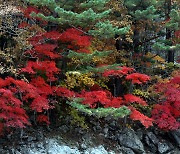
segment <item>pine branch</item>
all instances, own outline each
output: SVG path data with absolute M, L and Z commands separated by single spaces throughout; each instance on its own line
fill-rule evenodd
M 103 108 L 91 109 L 86 105 L 81 104 L 79 103 L 83 100 L 80 98 L 76 98 L 71 101 L 68 101 L 67 104 L 68 104 L 75 108 L 81 112 L 88 114 L 89 116 L 93 116 L 92 115 L 97 117 L 100 118 L 104 117 L 111 116 L 115 118 L 122 118 L 129 115 L 130 114 L 130 110 L 127 107 L 123 106 L 119 108 Z

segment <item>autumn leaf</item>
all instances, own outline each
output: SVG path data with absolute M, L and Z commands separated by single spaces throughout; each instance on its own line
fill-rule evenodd
M 131 109 L 130 107 L 131 111 L 130 118 L 133 120 L 137 120 L 141 122 L 143 126 L 147 127 L 145 128 L 150 128 L 148 127 L 153 126 L 153 119 L 146 116 L 134 108 L 131 107 Z

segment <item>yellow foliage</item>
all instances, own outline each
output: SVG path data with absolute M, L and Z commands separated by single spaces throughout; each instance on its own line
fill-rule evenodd
M 110 80 L 107 78 L 102 77 L 98 79 L 94 82 L 97 84 L 101 87 L 107 89 L 108 90 L 109 89 L 105 83 L 106 83 Z
M 161 83 L 167 83 L 169 80 L 169 78 L 167 78 L 163 79 L 162 77 L 158 75 L 155 75 L 151 77 L 152 80 L 156 80 L 156 82 Z
M 83 74 L 79 72 L 73 71 L 71 71 L 66 73 L 66 78 L 62 84 L 60 85 L 69 89 L 78 88 L 82 89 L 86 88 L 91 87 L 96 84 L 103 88 L 108 89 L 107 85 L 105 84 L 110 80 L 107 78 L 102 77 L 100 78 L 92 78 L 93 74 L 91 73 Z
M 94 57 L 93 56 L 92 62 L 98 64 L 102 64 L 107 63 L 107 62 L 106 58 L 96 57 L 98 56 Z
M 149 98 L 149 94 L 150 96 L 149 92 L 142 91 L 139 89 L 135 89 L 133 93 L 135 95 L 137 95 L 145 98 Z
M 159 56 L 156 56 L 152 59 L 158 61 L 158 62 L 165 63 L 165 59 L 163 59 L 163 58 Z
M 165 63 L 165 59 L 164 59 L 161 57 L 150 52 L 149 51 L 146 55 L 147 58 L 151 58 L 156 61 L 161 63 Z
M 109 2 L 107 6 L 107 8 L 112 10 L 112 12 L 110 20 L 113 25 L 119 27 L 119 28 L 124 27 L 131 25 L 132 25 L 131 16 L 126 14 L 128 14 L 127 8 L 126 10 L 126 7 L 124 7 L 123 2 L 122 0 L 113 0 L 109 1 Z M 132 43 L 133 41 L 132 39 L 133 31 L 131 28 L 128 33 L 125 36 L 125 40 L 128 42 Z M 119 17 L 115 14 L 120 14 L 120 16 Z M 116 38 L 119 39 L 121 39 L 121 37 Z
M 109 41 L 105 40 L 99 40 L 98 38 L 94 38 L 91 43 L 90 49 L 92 52 L 95 51 L 107 51 L 111 50 L 115 51 L 116 50 L 115 43 L 116 43 L 115 39 L 107 40 Z
M 161 64 L 157 64 L 156 66 L 155 64 L 155 68 L 158 68 L 162 70 L 166 69 L 166 67 L 165 66 Z
M 66 75 L 66 79 L 64 85 L 66 87 L 69 89 L 76 88 L 74 87 L 82 88 L 82 89 L 86 87 L 90 87 L 94 85 L 95 83 L 95 81 L 89 76 L 91 76 L 90 72 L 89 74 L 82 74 L 78 72 L 72 71 L 74 72 L 67 72 Z
M 68 64 L 68 66 L 78 65 L 79 63 L 79 65 L 83 63 L 80 61 L 81 60 L 75 57 L 74 57 L 72 58 L 71 59 L 71 60 Z

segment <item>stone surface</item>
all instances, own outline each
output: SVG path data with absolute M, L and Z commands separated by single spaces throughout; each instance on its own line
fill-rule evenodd
M 166 153 L 172 150 L 172 149 L 168 143 L 166 142 L 159 142 L 158 145 L 158 152 L 161 154 Z
M 103 132 L 105 136 L 108 136 L 109 127 L 108 129 L 107 127 L 103 129 Z
M 9 146 L 8 150 L 2 148 L 2 150 L 0 147 L 0 154 L 38 154 L 116 154 L 114 151 L 110 150 L 106 150 L 103 145 L 95 146 L 91 147 L 84 143 L 82 145 L 80 150 L 78 147 L 79 146 L 69 145 L 66 143 L 63 142 L 65 141 L 61 138 L 57 138 L 59 137 L 55 138 L 45 138 L 45 140 L 40 142 L 34 142 L 27 144 L 22 145 L 17 148 L 10 148 Z M 117 153 L 120 154 L 125 154 L 123 153 Z
M 35 141 L 38 139 L 36 137 L 28 136 L 27 140 L 28 142 Z
M 87 149 L 87 145 L 83 143 L 80 145 L 81 150 L 82 149 L 83 150 Z
M 130 148 L 135 152 L 140 154 L 144 153 L 144 147 L 142 143 L 138 137 L 135 133 L 134 130 L 126 128 L 120 133 L 122 134 L 119 134 L 117 139 L 118 139 L 119 144 L 128 148 Z
M 144 138 L 145 143 L 147 144 L 151 152 L 156 153 L 157 152 L 157 148 L 159 141 L 159 140 L 153 132 L 147 132 Z
M 141 129 L 137 129 L 139 130 L 136 130 L 136 134 L 139 138 L 141 141 L 143 139 L 143 135 L 144 135 L 143 131 Z
M 171 151 L 164 154 L 180 154 L 180 149 L 175 149 Z
M 153 132 L 147 132 L 147 135 L 149 139 L 150 139 L 152 143 L 156 145 L 157 143 L 158 145 L 159 140 Z
M 46 147 L 46 150 L 48 154 L 69 154 L 67 153 L 72 154 L 80 154 L 80 152 L 76 147 L 72 148 L 74 147 L 70 147 L 66 145 L 62 145 L 57 143 L 57 141 L 53 140 L 49 140 L 49 141 Z
M 109 151 L 109 152 L 105 150 L 105 148 L 101 145 L 99 146 L 94 148 L 90 148 L 85 151 L 84 150 L 84 154 L 116 154 L 112 151 Z
M 102 128 L 99 124 L 98 124 L 94 126 L 93 129 L 95 132 L 101 132 Z
M 145 136 L 144 142 L 145 140 L 145 142 L 148 146 L 151 152 L 156 153 L 157 152 L 157 148 L 155 144 L 153 143 L 152 142 L 148 136 Z
M 39 141 L 43 140 L 44 136 L 42 132 L 43 131 L 38 131 L 38 134 L 36 136 L 37 141 Z
M 63 133 L 67 133 L 69 131 L 69 127 L 66 125 L 61 125 L 63 126 L 59 127 L 59 130 L 63 131 Z
M 17 140 L 20 135 L 18 134 L 9 138 L 5 137 L 0 139 L 0 154 L 180 154 L 180 150 L 179 150 L 172 134 L 170 139 L 169 133 L 154 132 L 154 130 L 149 131 L 144 129 L 140 129 L 140 128 L 135 131 L 129 128 L 124 128 L 113 130 L 110 128 L 115 126 L 114 122 L 110 125 L 106 124 L 102 126 L 102 123 L 96 122 L 98 127 L 96 129 L 100 132 L 86 131 L 82 135 L 78 132 L 82 130 L 78 127 L 74 127 L 77 129 L 71 129 L 66 125 L 59 126 L 57 131 L 53 132 L 49 132 L 43 129 L 41 129 L 35 132 L 35 130 L 29 130 L 25 132 L 21 139 Z M 5 144 L 4 141 L 10 141 L 10 139 L 14 139 L 12 143 Z M 178 137 L 178 131 L 172 131 Z M 38 140 L 39 134 L 40 136 Z M 65 129 L 65 131 L 62 130 Z
M 171 135 L 178 146 L 180 147 L 180 128 L 179 130 L 173 131 L 172 130 Z
M 134 151 L 129 148 L 123 147 L 121 148 L 122 154 L 136 154 L 133 152 Z

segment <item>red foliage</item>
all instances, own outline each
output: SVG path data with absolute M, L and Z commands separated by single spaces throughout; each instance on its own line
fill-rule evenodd
M 152 117 L 159 128 L 167 131 L 168 130 L 175 130 L 179 128 L 180 128 L 180 122 L 176 119 L 180 118 L 180 80 L 180 76 L 176 76 L 167 83 L 161 83 L 156 86 L 157 93 L 158 92 L 159 92 L 164 95 L 163 99 L 167 99 L 160 104 L 156 104 L 153 109 L 152 112 Z
M 41 34 L 41 37 L 44 38 L 50 39 L 55 41 L 59 41 L 65 43 L 67 43 L 67 48 L 77 52 L 84 53 L 88 53 L 90 52 L 89 49 L 88 49 L 91 44 L 91 37 L 89 36 L 84 35 L 84 33 L 79 29 L 80 30 L 73 28 L 69 28 L 71 29 L 67 29 L 65 32 L 61 33 L 60 33 L 56 31 L 52 31 Z
M 107 93 L 104 91 L 89 91 L 91 92 L 82 91 L 81 95 L 79 96 L 85 99 L 83 101 L 82 103 L 88 105 L 92 108 L 94 108 L 98 107 L 97 104 L 98 103 L 100 103 L 104 106 L 110 106 L 111 101 L 108 97 Z
M 32 85 L 27 83 L 22 80 L 16 80 L 10 77 L 6 78 L 5 80 L 1 80 L 5 83 L 4 84 L 0 86 L 0 88 L 3 88 L 12 89 L 13 86 L 13 92 L 15 93 L 19 93 L 17 92 L 23 93 L 23 98 L 21 99 L 25 100 L 29 98 L 28 95 L 29 94 L 31 94 L 31 96 L 34 96 L 30 98 L 34 98 L 39 94 L 36 91 L 36 87 L 32 86 Z
M 111 107 L 118 108 L 122 106 L 124 102 L 122 98 L 123 97 L 113 97 L 110 104 L 106 104 L 105 108 L 106 107 Z
M 38 8 L 30 6 L 25 9 L 23 8 L 21 9 L 24 15 L 24 17 L 31 19 L 34 18 L 37 20 L 42 22 L 42 25 L 46 25 L 48 23 L 40 18 L 36 17 L 31 17 L 31 13 L 36 13 L 34 14 L 42 13 L 42 10 L 41 12 Z
M 37 122 L 42 123 L 40 124 L 46 123 L 44 124 L 49 125 L 50 124 L 48 116 L 44 115 L 38 115 L 37 118 Z
M 18 127 L 22 128 L 26 126 L 24 125 L 29 125 L 28 118 L 28 117 L 25 112 L 25 110 L 20 106 L 22 106 L 22 102 L 18 99 L 15 96 L 10 90 L 6 89 L 0 88 L 0 119 L 4 120 L 3 121 L 3 127 Z
M 56 41 L 60 39 L 58 38 L 60 38 L 62 34 L 57 31 L 49 31 L 51 32 L 46 32 L 41 35 L 42 37 L 43 38 L 44 38 Z
M 178 84 L 179 86 L 180 82 L 180 76 L 176 76 L 170 80 L 170 83 L 174 84 Z
M 54 50 L 57 46 L 56 44 L 38 44 L 34 46 L 34 50 L 36 51 L 30 50 L 29 53 L 32 53 L 30 54 L 34 56 L 37 55 L 37 57 L 41 57 L 42 55 L 45 56 L 50 57 L 52 59 L 60 58 L 61 56 L 57 53 L 53 52 Z
M 12 78 L 8 78 L 4 80 L 4 83 L 6 83 L 2 86 L 0 88 L 6 88 L 11 89 L 12 85 L 14 87 L 13 89 L 15 94 L 16 94 L 20 93 L 22 101 L 29 102 L 29 99 L 33 100 L 32 101 L 30 105 L 30 108 L 38 112 L 43 112 L 41 111 L 50 109 L 51 106 L 48 104 L 50 103 L 48 100 L 48 95 L 52 94 L 52 91 L 50 86 L 46 84 L 44 80 L 42 78 L 38 77 L 37 79 L 32 80 L 32 82 L 33 84 L 26 83 L 25 81 L 21 80 L 15 80 Z M 11 93 L 13 92 L 11 91 L 10 91 Z M 18 98 L 17 100 L 19 100 Z M 16 102 L 17 104 L 17 101 Z
M 93 108 L 96 107 L 97 103 L 101 103 L 104 107 L 115 107 L 115 108 L 119 107 L 123 105 L 129 105 L 131 103 L 135 102 L 140 104 L 144 106 L 147 106 L 147 103 L 139 97 L 135 96 L 131 94 L 124 95 L 124 99 L 121 97 L 112 97 L 112 95 L 105 91 L 101 90 L 97 91 L 89 91 L 91 92 L 82 91 L 82 94 L 81 92 L 80 97 L 84 98 L 83 104 L 88 104 L 89 106 Z
M 122 66 L 124 67 L 117 67 L 120 69 L 116 70 L 108 70 L 103 73 L 104 78 L 105 77 L 112 76 L 121 77 L 125 76 L 126 81 L 127 80 L 131 80 L 133 84 L 135 83 L 140 84 L 145 83 L 150 80 L 150 77 L 148 75 L 137 73 L 132 73 L 135 71 L 134 68 L 129 68 L 131 67 Z
M 160 105 L 158 104 L 156 105 L 155 105 L 152 111 L 152 117 L 159 128 L 163 130 L 175 130 L 179 128 L 180 128 L 180 121 L 179 123 L 173 115 L 172 112 L 174 112 L 173 108 L 172 108 L 169 106 L 165 104 Z M 178 114 L 180 117 L 180 111 L 179 109 Z
M 150 80 L 150 77 L 148 75 L 137 73 L 134 73 L 130 74 L 126 76 L 126 80 L 132 80 L 133 85 L 135 83 L 140 84 L 145 83 Z
M 32 85 L 38 88 L 37 91 L 39 94 L 44 95 L 49 95 L 53 93 L 51 86 L 45 82 L 45 81 L 42 77 L 39 77 L 32 79 L 31 82 Z
M 90 88 L 91 91 L 95 91 L 102 90 L 102 88 L 97 84 L 95 84 L 91 87 Z
M 77 48 L 76 52 L 77 51 L 78 52 L 89 53 L 88 47 L 91 45 L 90 39 L 92 38 L 88 36 L 85 36 L 82 31 L 72 28 L 69 29 L 62 33 L 61 37 L 59 39 L 60 41 L 65 42 L 71 42 L 71 45 L 68 45 L 69 50 L 70 49 L 74 49 L 73 50 Z
M 23 22 L 19 24 L 18 27 L 18 28 L 22 28 L 20 29 L 25 28 L 29 26 L 30 26 L 27 22 Z
M 53 91 L 55 95 L 62 97 L 74 97 L 75 95 L 75 93 L 74 92 L 67 89 L 68 88 L 60 87 L 53 87 Z
M 48 110 L 54 106 L 50 106 L 50 102 L 48 98 L 49 95 L 53 94 L 53 92 L 50 86 L 45 82 L 43 78 L 39 77 L 32 79 L 31 83 L 28 83 L 22 80 L 16 80 L 10 77 L 9 77 L 5 79 L 4 80 L 0 78 L 0 113 L 1 125 L 0 129 L 3 130 L 4 126 L 5 128 L 9 127 L 13 127 L 18 128 L 16 127 L 22 128 L 26 126 L 26 125 L 30 125 L 26 111 L 24 108 L 24 105 L 30 109 L 31 110 L 33 110 L 37 112 L 43 112 L 44 110 Z M 23 103 L 28 102 L 25 104 Z
M 29 15 L 33 12 L 36 13 L 36 14 L 40 12 L 37 8 L 29 6 L 28 8 L 27 6 L 27 8 L 23 10 L 23 13 L 26 18 L 33 18 Z
M 31 104 L 30 106 L 32 110 L 34 110 L 38 112 L 43 112 L 43 110 L 47 110 L 50 109 L 49 100 L 44 96 L 39 96 L 35 98 L 34 99 Z
M 28 61 L 27 65 L 26 66 L 26 67 L 21 69 L 21 72 L 26 72 L 30 74 L 36 74 L 36 71 L 41 71 L 45 73 L 48 78 L 48 81 L 55 81 L 56 79 L 54 75 L 59 73 L 61 71 L 56 67 L 56 63 L 53 61 L 38 61 L 40 62 L 36 61 L 37 62 L 32 61 Z
M 174 35 L 176 38 L 180 38 L 180 30 L 178 30 L 174 32 Z
M 146 116 L 138 111 L 134 108 L 130 107 L 131 111 L 130 118 L 133 120 L 138 120 L 147 128 L 153 125 L 153 119 Z
M 126 94 L 125 96 L 124 94 L 125 103 L 129 104 L 130 103 L 134 103 L 135 102 L 144 106 L 147 106 L 147 104 L 144 100 L 137 96 L 130 94 Z
M 39 45 L 41 41 L 45 39 L 44 38 L 42 34 L 43 33 L 38 32 L 40 33 L 38 33 L 34 36 L 29 38 L 28 40 L 31 45 L 36 46 L 38 43 Z
M 124 66 L 122 67 L 117 67 L 120 69 L 116 70 L 108 70 L 103 73 L 104 78 L 105 77 L 112 76 L 117 76 L 121 77 L 130 73 L 134 72 L 135 70 L 134 69 L 129 67 Z

